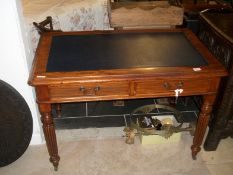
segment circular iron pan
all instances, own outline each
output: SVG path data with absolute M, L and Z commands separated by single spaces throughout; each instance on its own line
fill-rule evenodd
M 32 135 L 33 125 L 31 113 L 29 108 L 26 102 L 22 96 L 11 86 L 5 82 L 0 80 L 0 167 L 5 166 L 13 162 L 19 158 L 23 154 L 27 148 L 30 142 Z

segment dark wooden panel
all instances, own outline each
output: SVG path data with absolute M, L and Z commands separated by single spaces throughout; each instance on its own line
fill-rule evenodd
M 233 20 L 233 14 L 232 10 L 212 10 L 201 14 L 200 23 L 201 21 L 199 37 L 208 48 L 225 67 L 229 71 L 229 76 L 226 78 L 224 78 L 220 86 L 219 94 L 218 99 L 213 111 L 212 116 L 210 123 L 210 127 L 209 132 L 204 145 L 204 149 L 211 151 L 216 150 L 221 139 L 229 136 L 233 136 L 233 121 L 232 123 L 233 115 L 233 54 Z

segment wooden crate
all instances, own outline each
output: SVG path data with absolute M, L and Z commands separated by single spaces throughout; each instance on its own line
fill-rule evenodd
M 168 1 L 156 1 L 124 2 L 113 2 L 109 0 L 108 6 L 110 23 L 111 27 L 118 28 L 161 28 L 174 26 L 183 24 L 183 12 L 184 12 L 183 8 L 178 6 L 172 5 L 169 4 Z

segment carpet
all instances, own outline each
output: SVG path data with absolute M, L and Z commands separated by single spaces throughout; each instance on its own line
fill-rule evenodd
M 7 175 L 16 174 L 21 175 L 25 174 L 30 175 L 49 175 L 53 174 L 60 175 L 145 175 L 143 174 L 152 175 L 208 175 L 210 174 L 199 153 L 196 161 L 192 160 L 190 147 L 192 142 L 192 137 L 187 133 L 182 133 L 181 139 L 178 143 L 174 143 L 153 145 L 141 145 L 138 139 L 136 139 L 135 144 L 131 145 L 125 144 L 124 139 L 120 137 L 110 138 L 105 137 L 94 139 L 85 139 L 77 141 L 59 141 L 59 153 L 61 158 L 58 172 L 54 172 L 51 164 L 49 163 L 48 158 L 47 150 L 45 145 L 35 146 L 31 146 L 21 158 L 14 163 L 10 165 L 12 167 L 7 169 Z M 4 175 L 4 166 L 0 172 Z

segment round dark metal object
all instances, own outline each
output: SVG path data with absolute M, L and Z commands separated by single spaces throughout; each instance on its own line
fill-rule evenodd
M 0 167 L 5 166 L 13 162 L 19 158 L 23 154 L 27 148 L 30 142 L 32 135 L 33 125 L 31 113 L 29 108 L 26 102 L 22 96 L 12 87 L 8 84 L 0 80 Z

